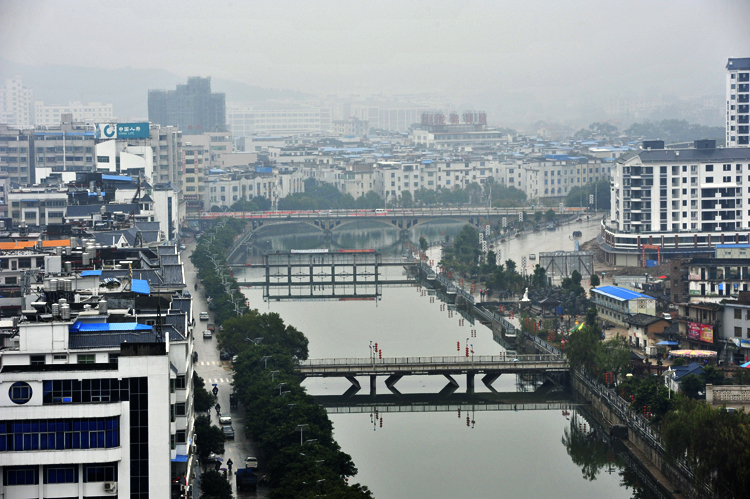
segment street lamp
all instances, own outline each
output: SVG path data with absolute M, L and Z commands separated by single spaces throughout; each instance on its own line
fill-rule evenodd
M 283 382 L 281 383 L 279 383 L 274 389 L 274 390 L 278 389 L 279 391 L 279 395 L 281 395 L 281 388 L 287 384 Z
M 304 441 L 304 444 L 314 443 L 317 442 L 317 439 L 308 439 Z
M 303 435 L 304 429 L 308 427 L 310 425 L 306 424 L 300 424 L 299 426 L 298 424 L 295 431 L 299 431 L 300 433 L 300 445 L 303 445 Z
M 269 373 L 271 377 L 273 382 L 275 374 L 276 374 L 280 371 L 276 370 L 274 371 L 269 372 Z

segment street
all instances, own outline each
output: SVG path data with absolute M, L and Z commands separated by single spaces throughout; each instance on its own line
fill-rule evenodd
M 184 265 L 186 285 L 193 298 L 193 316 L 197 322 L 194 328 L 194 349 L 198 354 L 198 359 L 194 366 L 196 372 L 204 379 L 207 390 L 211 391 L 214 384 L 218 389 L 217 399 L 223 414 L 231 416 L 235 433 L 235 439 L 226 441 L 222 467 L 226 467 L 226 463 L 230 458 L 233 462 L 233 472 L 239 467 L 243 467 L 246 456 L 258 457 L 259 467 L 256 473 L 259 478 L 263 475 L 264 463 L 255 446 L 244 434 L 244 409 L 241 405 L 238 409 L 230 410 L 229 396 L 232 391 L 233 373 L 231 361 L 220 361 L 216 335 L 211 339 L 203 339 L 203 333 L 209 322 L 213 322 L 213 313 L 208 311 L 208 305 L 201 285 L 196 292 L 194 285 L 198 280 L 197 271 L 189 259 L 195 247 L 195 241 L 191 241 L 180 255 Z M 253 497 L 266 497 L 269 491 L 268 487 L 261 487 Z M 220 426 L 216 411 L 212 409 L 209 413 L 213 424 Z M 201 311 L 209 312 L 210 319 L 206 321 L 197 320 Z M 229 475 L 230 481 L 237 497 L 242 497 L 250 493 L 237 494 L 233 476 Z M 197 484 L 193 489 L 193 496 L 197 499 L 200 495 Z M 201 470 L 195 469 L 196 478 L 200 476 Z

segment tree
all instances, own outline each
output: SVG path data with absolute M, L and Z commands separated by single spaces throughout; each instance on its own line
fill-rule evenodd
M 208 470 L 201 475 L 201 499 L 232 499 L 232 487 L 228 480 L 220 473 L 214 470 Z
M 532 277 L 531 282 L 532 287 L 537 288 L 543 288 L 547 287 L 547 281 L 546 270 L 540 264 L 536 264 L 533 273 Z
M 694 399 L 698 399 L 699 393 L 705 390 L 705 384 L 702 379 L 694 374 L 689 374 L 682 379 L 680 383 L 680 390 L 688 397 Z
M 596 134 L 602 135 L 610 137 L 615 136 L 620 132 L 617 127 L 608 123 L 598 122 L 590 124 L 589 129 Z
M 401 206 L 405 208 L 411 208 L 413 205 L 413 198 L 411 192 L 407 190 L 403 191 L 402 191 L 401 197 L 400 200 Z
M 428 243 L 425 237 L 424 236 L 420 236 L 419 240 L 419 244 L 421 251 L 426 252 L 429 247 Z
M 616 336 L 603 342 L 602 347 L 602 363 L 600 367 L 605 371 L 613 374 L 616 381 L 619 378 L 620 374 L 625 372 L 629 368 L 630 362 L 630 348 L 626 338 L 617 334 Z
M 596 287 L 600 285 L 600 280 L 597 274 L 592 274 L 590 278 L 591 288 Z
M 534 214 L 534 219 L 536 223 L 538 223 L 542 221 L 544 214 L 540 211 L 536 211 Z
M 548 222 L 553 222 L 555 219 L 556 214 L 555 213 L 553 209 L 550 209 L 545 212 L 545 216 Z
M 225 442 L 226 438 L 223 431 L 216 426 L 211 425 L 209 417 L 205 415 L 200 415 L 195 420 L 195 432 L 198 449 L 197 450 L 198 455 L 201 460 L 205 460 L 211 453 L 218 454 L 223 454 L 225 450 Z
M 584 327 L 570 334 L 569 340 L 566 351 L 570 364 L 571 368 L 577 368 L 582 367 L 590 372 L 596 373 L 599 362 L 599 355 L 601 351 L 601 344 L 600 337 L 595 328 L 587 323 Z
M 193 378 L 194 400 L 194 408 L 197 413 L 209 411 L 214 406 L 216 399 L 216 397 L 205 389 L 205 381 L 200 377 L 196 371 L 193 371 Z

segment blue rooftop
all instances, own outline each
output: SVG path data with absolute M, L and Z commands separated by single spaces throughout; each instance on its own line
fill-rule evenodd
M 121 181 L 132 182 L 132 177 L 130 176 L 118 175 L 112 175 L 102 174 L 102 180 Z
M 632 291 L 628 289 L 615 286 L 603 286 L 591 290 L 594 292 L 605 295 L 618 300 L 624 301 L 637 298 L 645 298 L 653 300 L 654 298 L 643 294 Z
M 750 244 L 718 244 L 717 243 L 716 248 L 750 248 Z
M 149 295 L 150 291 L 149 285 L 147 280 L 139 279 L 133 279 L 131 283 L 131 291 L 135 293 Z
M 69 327 L 69 332 L 93 332 L 116 331 L 152 331 L 152 326 L 140 324 L 136 322 L 112 323 L 84 323 L 77 321 Z
M 99 276 L 102 274 L 102 270 L 88 270 L 80 272 L 81 277 L 92 276 Z

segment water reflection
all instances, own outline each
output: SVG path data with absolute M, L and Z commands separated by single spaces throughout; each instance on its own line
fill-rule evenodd
M 257 230 L 251 248 L 250 256 L 261 256 L 264 251 L 287 251 L 293 249 L 327 248 L 332 249 L 376 249 L 387 255 L 399 255 L 403 253 L 409 242 L 416 243 L 423 236 L 429 243 L 437 243 L 453 237 L 459 233 L 464 224 L 456 222 L 439 222 L 427 223 L 408 229 L 403 238 L 399 227 L 373 222 L 363 221 L 349 223 L 344 226 L 336 228 L 327 233 L 316 227 L 303 223 L 268 225 Z

